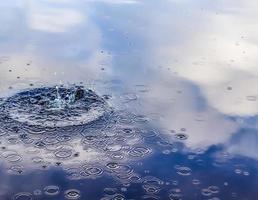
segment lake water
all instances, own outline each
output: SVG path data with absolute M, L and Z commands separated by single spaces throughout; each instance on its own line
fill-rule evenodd
M 254 0 L 245 1 L 237 0 L 180 0 L 53 0 L 15 0 L 0 2 L 0 200 L 55 200 L 70 199 L 93 200 L 141 200 L 168 200 L 256 200 L 258 195 L 258 88 L 258 27 L 257 14 L 258 2 Z

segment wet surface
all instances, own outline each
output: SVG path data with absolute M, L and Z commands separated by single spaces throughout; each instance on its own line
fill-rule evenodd
M 11 2 L 3 0 L 0 4 L 0 173 L 0 199 L 7 200 L 58 199 L 107 200 L 124 199 L 213 200 L 226 199 L 253 200 L 257 198 L 258 143 L 257 124 L 258 106 L 256 86 L 258 82 L 257 65 L 257 3 L 253 1 L 213 1 L 167 0 L 163 1 L 113 0 L 85 0 L 75 1 L 59 0 L 51 1 L 47 0 L 29 1 L 16 0 Z

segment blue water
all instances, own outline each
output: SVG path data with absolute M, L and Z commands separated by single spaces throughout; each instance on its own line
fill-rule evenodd
M 105 200 L 125 199 L 198 200 L 256 200 L 258 195 L 257 159 L 258 145 L 257 123 L 258 109 L 258 94 L 256 86 L 258 82 L 257 55 L 257 13 L 258 3 L 254 1 L 245 2 L 238 0 L 195 1 L 189 0 L 80 0 L 76 1 L 60 0 L 43 0 L 31 1 L 16 0 L 0 2 L 0 174 L 0 200 L 60 199 Z

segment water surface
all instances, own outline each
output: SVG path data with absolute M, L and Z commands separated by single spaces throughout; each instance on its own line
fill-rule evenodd
M 0 2 L 0 155 L 0 199 L 45 199 L 89 199 L 93 200 L 126 199 L 169 199 L 174 200 L 185 199 L 193 200 L 208 199 L 212 200 L 225 199 L 255 200 L 258 194 L 257 159 L 258 136 L 257 132 L 258 94 L 256 86 L 258 82 L 257 56 L 258 48 L 257 10 L 258 4 L 255 0 L 245 1 L 238 0 L 216 1 L 166 0 L 161 1 L 147 0 L 57 0 L 53 1 L 47 0 L 28 1 L 15 0 Z

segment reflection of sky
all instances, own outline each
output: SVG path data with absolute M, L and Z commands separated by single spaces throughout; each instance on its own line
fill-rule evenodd
M 156 114 L 159 118 L 156 125 L 173 137 L 172 129 L 178 132 L 184 127 L 189 138 L 185 142 L 186 146 L 193 149 L 200 147 L 206 148 L 214 144 L 226 144 L 230 152 L 256 158 L 255 151 L 257 125 L 255 121 L 251 131 L 244 131 L 240 129 L 247 126 L 249 117 L 255 119 L 258 112 L 257 90 L 255 86 L 258 82 L 257 53 L 257 45 L 256 10 L 257 4 L 255 0 L 246 2 L 240 1 L 198 1 L 193 3 L 188 0 L 180 1 L 176 0 L 164 1 L 158 4 L 153 1 L 111 1 L 107 0 L 91 1 L 86 0 L 81 2 L 60 0 L 54 2 L 45 0 L 24 2 L 16 0 L 11 3 L 1 1 L 0 12 L 0 20 L 1 24 L 0 39 L 1 66 L 0 71 L 1 91 L 6 91 L 10 85 L 19 89 L 27 87 L 27 83 L 36 82 L 47 84 L 62 82 L 89 81 L 103 78 L 109 80 L 117 79 L 122 81 L 125 85 L 120 93 L 126 92 L 124 88 L 131 88 L 138 84 L 145 84 L 149 91 L 139 93 L 139 110 L 147 115 Z M 16 76 L 21 76 L 21 80 L 17 80 Z M 15 69 L 11 74 L 8 69 Z M 230 117 L 237 117 L 236 121 Z

